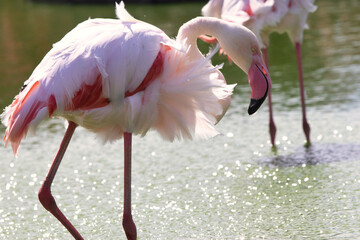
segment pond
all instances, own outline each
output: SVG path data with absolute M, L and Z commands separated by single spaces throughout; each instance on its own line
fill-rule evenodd
M 133 216 L 138 229 L 139 239 L 360 239 L 360 61 L 360 1 L 318 0 L 318 11 L 308 16 L 309 30 L 304 31 L 303 62 L 307 102 L 308 119 L 311 126 L 312 147 L 304 148 L 305 139 L 301 126 L 301 110 L 298 86 L 295 49 L 286 35 L 273 34 L 270 40 L 269 59 L 273 85 L 272 93 L 275 121 L 277 125 L 276 151 L 271 148 L 268 131 L 268 107 L 266 103 L 253 117 L 246 114 L 250 93 L 246 75 L 234 65 L 228 64 L 225 57 L 216 55 L 213 60 L 215 64 L 225 62 L 223 72 L 228 82 L 237 84 L 229 111 L 217 127 L 222 134 L 206 141 L 164 142 L 156 132 L 150 132 L 145 138 L 133 137 Z M 60 207 L 86 239 L 125 239 L 121 223 L 123 197 L 123 140 L 103 145 L 94 134 L 78 127 L 51 189 Z M 41 123 L 35 136 L 29 136 L 23 141 L 17 159 L 13 156 L 11 148 L 0 147 L 0 239 L 72 239 L 64 227 L 38 203 L 37 193 L 47 172 L 65 131 L 63 119 L 52 119 Z M 114 5 L 90 5 L 42 4 L 19 0 L 2 0 L 0 4 L 0 104 L 2 109 L 10 103 L 32 71 L 55 42 L 79 23 L 91 17 L 115 18 Z M 184 22 L 199 15 L 204 2 L 182 4 L 126 5 L 129 12 L 135 17 L 161 27 L 170 37 L 175 37 L 178 29 Z M 0 132 L 4 136 L 5 128 L 1 125 Z M 207 53 L 208 47 L 203 44 L 202 49 Z

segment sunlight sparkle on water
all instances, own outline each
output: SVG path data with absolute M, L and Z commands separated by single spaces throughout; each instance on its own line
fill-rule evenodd
M 356 19 L 360 10 L 357 2 L 325 1 L 318 0 L 318 11 L 308 17 L 310 29 L 304 32 L 303 62 L 309 122 L 311 126 L 312 146 L 305 148 L 301 122 L 296 63 L 291 42 L 285 35 L 272 34 L 270 52 L 287 54 L 270 54 L 274 115 L 277 126 L 276 149 L 271 148 L 268 130 L 268 107 L 265 103 L 256 115 L 247 116 L 249 87 L 246 75 L 239 73 L 234 65 L 225 64 L 222 70 L 228 83 L 237 83 L 228 112 L 216 127 L 221 134 L 207 141 L 166 142 L 153 132 L 149 132 L 145 138 L 134 137 L 133 156 L 133 215 L 141 239 L 294 239 L 298 238 L 315 239 L 360 239 L 359 225 L 360 192 L 358 172 L 360 157 L 360 113 L 359 105 L 360 85 L 358 81 L 360 58 L 356 46 L 360 25 L 350 19 Z M 123 236 L 121 221 L 123 190 L 122 140 L 109 144 L 102 145 L 93 134 L 78 128 L 61 165 L 52 190 L 58 204 L 87 240 L 111 239 Z M 11 148 L 0 148 L 3 163 L 0 174 L 0 239 L 39 239 L 67 239 L 71 236 L 39 203 L 37 194 L 64 133 L 64 120 L 53 119 L 39 125 L 36 136 L 28 136 L 22 143 L 18 158 L 14 159 Z M 10 46 L 21 46 L 22 51 L 15 51 L 17 60 L 23 67 L 18 67 L 15 74 L 9 63 L 15 66 L 16 62 L 2 61 L 0 69 L 4 88 L 0 88 L 0 102 L 4 105 L 9 103 L 36 64 L 50 48 L 68 29 L 53 26 L 54 22 L 50 18 L 76 26 L 80 18 L 114 16 L 113 6 L 73 6 L 41 5 L 24 2 L 25 7 L 19 8 L 17 1 L 6 1 L 6 7 L 20 14 L 9 14 L 5 11 L 0 11 L 2 18 L 10 29 L 12 38 L 2 38 Z M 199 15 L 203 3 L 188 4 L 131 6 L 134 16 L 157 25 L 174 37 L 181 23 Z M 14 59 L 14 49 L 3 51 L 5 59 Z M 22 39 L 29 30 L 35 31 L 34 37 L 46 34 L 47 38 L 33 37 Z M 36 32 L 33 24 L 40 21 L 44 25 L 43 32 Z M 225 57 L 215 55 L 214 62 L 226 62 Z

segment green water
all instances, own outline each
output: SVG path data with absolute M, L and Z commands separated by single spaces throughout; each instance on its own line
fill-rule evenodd
M 229 111 L 217 128 L 223 134 L 207 141 L 165 143 L 156 133 L 150 132 L 145 138 L 133 137 L 133 212 L 140 239 L 360 239 L 360 99 L 360 24 L 360 1 L 319 0 L 317 12 L 309 16 L 309 29 L 304 33 L 303 62 L 307 101 L 308 120 L 311 126 L 312 148 L 303 148 L 304 136 L 302 132 L 295 51 L 286 35 L 272 35 L 269 52 L 270 70 L 272 77 L 275 121 L 277 125 L 277 153 L 271 150 L 268 133 L 268 108 L 266 103 L 254 117 L 246 114 L 250 91 L 246 76 L 234 65 L 225 64 L 223 71 L 228 83 L 238 83 Z M 123 180 L 123 157 L 122 141 L 102 145 L 95 135 L 79 128 L 76 132 L 54 182 L 52 191 L 60 207 L 86 239 L 125 239 L 121 224 Z M 62 119 L 52 119 L 41 124 L 35 136 L 29 136 L 22 142 L 18 158 L 14 158 L 11 148 L 0 147 L 0 239 L 72 239 L 69 234 L 56 219 L 43 209 L 37 198 L 37 193 L 65 131 Z M 75 26 L 89 17 L 114 17 L 114 5 L 71 5 L 63 4 L 49 5 L 17 0 L 1 0 L 0 5 L 0 108 L 9 105 L 23 83 L 54 43 Z M 170 36 L 174 37 L 182 23 L 200 14 L 200 9 L 206 2 L 189 4 L 137 5 L 127 4 L 127 8 L 135 17 L 160 27 Z M 227 61 L 223 56 L 215 56 L 214 63 Z M 4 129 L 2 125 L 0 132 L 3 137 Z M 201 45 L 204 52 L 208 46 Z

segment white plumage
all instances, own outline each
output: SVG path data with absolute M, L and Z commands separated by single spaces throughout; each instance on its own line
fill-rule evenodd
M 232 92 L 233 86 L 227 86 L 218 68 L 211 65 L 210 57 L 199 56 L 195 58 L 188 58 L 189 46 L 178 41 L 171 39 L 161 30 L 149 24 L 131 19 L 122 5 L 118 5 L 117 13 L 121 20 L 101 19 L 90 19 L 80 24 L 57 42 L 36 68 L 30 77 L 25 83 L 26 87 L 15 99 L 14 103 L 7 108 L 2 116 L 3 122 L 8 128 L 4 139 L 6 143 L 11 142 L 16 154 L 21 138 L 25 136 L 28 130 L 34 130 L 39 122 L 49 116 L 61 116 L 99 134 L 105 141 L 112 140 L 122 137 L 124 131 L 132 132 L 136 134 L 145 135 L 150 128 L 157 130 L 165 139 L 170 140 L 185 138 L 190 139 L 196 136 L 207 138 L 217 134 L 214 125 L 216 121 L 216 116 L 222 114 L 223 108 L 219 101 L 228 97 Z M 73 106 L 74 97 L 87 84 L 90 92 L 82 94 L 91 94 L 95 88 L 101 88 L 98 98 L 105 99 L 109 104 L 103 103 L 94 108 L 90 106 L 86 107 Z M 125 98 L 125 94 L 133 91 L 141 84 L 159 53 L 163 61 L 158 63 L 163 70 L 147 88 Z M 56 107 L 49 105 L 49 99 L 53 96 L 56 103 Z M 87 105 L 85 96 L 81 101 L 83 105 Z M 49 111 L 49 107 L 55 108 L 54 112 Z M 29 112 L 34 115 L 29 117 Z
M 315 11 L 318 8 L 313 4 L 315 0 L 210 0 L 202 9 L 202 14 L 205 16 L 217 17 L 229 21 L 244 25 L 254 32 L 258 39 L 261 49 L 269 45 L 269 35 L 273 32 L 287 32 L 293 43 L 298 42 L 302 42 L 303 33 L 303 29 L 307 28 L 306 21 L 308 14 Z

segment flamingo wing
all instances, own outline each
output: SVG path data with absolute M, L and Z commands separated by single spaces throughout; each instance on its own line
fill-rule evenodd
M 16 153 L 21 140 L 27 133 L 29 129 L 34 130 L 40 121 L 53 115 L 70 117 L 74 111 L 83 111 L 106 106 L 110 102 L 121 103 L 124 99 L 126 92 L 134 91 L 142 82 L 153 63 L 160 49 L 160 42 L 167 38 L 162 31 L 150 25 L 139 22 L 123 22 L 119 20 L 91 19 L 80 24 L 57 42 L 36 68 L 30 77 L 25 83 L 23 90 L 15 98 L 14 102 L 6 108 L 1 117 L 4 125 L 8 127 L 4 139 L 5 143 L 11 142 L 14 153 Z

